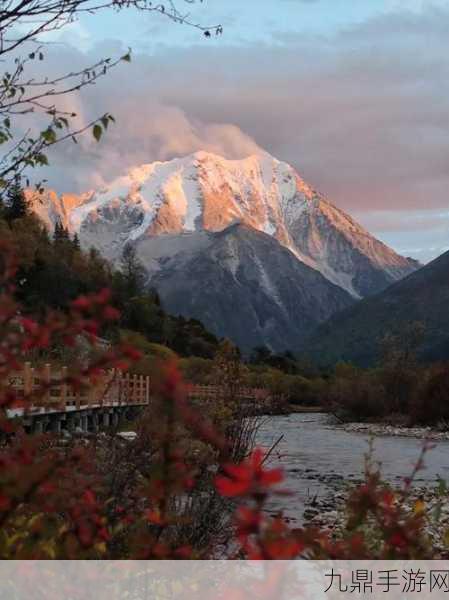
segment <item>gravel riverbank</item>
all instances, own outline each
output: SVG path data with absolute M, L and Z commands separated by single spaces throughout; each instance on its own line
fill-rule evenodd
M 349 433 L 359 433 L 368 436 L 380 437 L 385 436 L 416 438 L 425 440 L 440 441 L 449 441 L 449 431 L 441 431 L 428 427 L 403 427 L 386 424 L 368 423 L 347 423 L 333 426 L 333 428 L 340 429 Z
M 433 550 L 441 556 L 447 557 L 448 551 L 447 537 L 449 530 L 449 501 L 447 496 L 441 497 L 435 489 L 417 487 L 413 489 L 406 501 L 406 506 L 411 512 L 418 500 L 423 501 L 425 506 L 425 515 L 426 519 L 425 534 L 430 538 Z M 344 491 L 339 491 L 310 503 L 305 509 L 303 519 L 304 524 L 315 526 L 327 531 L 336 536 L 344 530 L 347 516 L 345 508 L 348 490 Z

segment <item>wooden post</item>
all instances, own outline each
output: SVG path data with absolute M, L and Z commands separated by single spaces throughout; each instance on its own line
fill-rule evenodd
M 95 397 L 96 387 L 94 384 L 93 378 L 89 376 L 89 384 L 87 392 L 87 401 L 88 407 L 92 407 L 90 406 L 94 403 Z
M 61 385 L 60 389 L 61 393 L 60 400 L 60 406 L 61 410 L 66 411 L 67 395 L 67 372 L 68 370 L 66 366 L 63 366 L 61 370 Z
M 113 389 L 115 377 L 115 373 L 114 369 L 110 369 L 105 376 L 104 385 L 101 392 L 99 403 L 101 407 L 106 402 L 107 405 L 110 400 L 112 394 L 113 396 Z
M 118 401 L 119 404 L 120 402 L 123 391 L 123 382 L 122 371 L 119 370 L 117 373 L 117 382 L 116 384 L 117 396 L 115 399 L 113 396 L 113 402 Z
M 150 377 L 148 376 L 146 376 L 146 391 L 145 404 L 149 404 L 150 402 Z
M 120 398 L 119 399 L 119 405 L 126 403 L 127 398 L 129 394 L 130 387 L 129 378 L 129 373 L 127 372 L 122 378 L 122 382 Z
M 46 390 L 44 396 L 43 395 L 44 402 L 44 406 L 45 410 L 48 410 L 51 399 L 50 391 L 51 379 L 51 365 L 47 363 L 46 363 L 44 367 L 43 376 L 44 385 L 46 386 Z
M 26 362 L 24 363 L 23 386 L 24 396 L 27 397 L 31 395 L 33 390 L 33 371 L 31 367 L 31 362 Z
M 133 376 L 133 391 L 132 404 L 137 404 L 138 402 L 138 383 L 139 385 L 138 377 L 135 373 Z
M 101 382 L 98 393 L 96 399 L 96 404 L 102 405 L 105 399 L 107 400 L 107 396 L 109 396 L 111 392 L 110 390 L 110 386 L 112 374 L 112 371 L 110 370 L 107 371 L 103 370 L 102 375 Z
M 145 394 L 144 381 L 144 377 L 145 376 L 141 375 L 139 377 L 139 404 L 143 404 L 144 402 Z

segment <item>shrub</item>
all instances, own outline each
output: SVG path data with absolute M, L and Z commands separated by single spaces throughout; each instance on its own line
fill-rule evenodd
M 26 410 L 49 390 L 45 384 L 28 396 L 20 396 L 9 384 L 9 377 L 20 368 L 22 357 L 31 350 L 50 347 L 54 338 L 70 345 L 81 333 L 94 344 L 102 322 L 117 318 L 117 313 L 108 303 L 109 294 L 105 291 L 73 301 L 69 315 L 48 315 L 41 324 L 21 314 L 11 294 L 10 279 L 16 268 L 13 260 L 3 251 L 0 261 L 4 277 L 0 287 L 0 430 L 2 434 L 0 453 L 0 559 L 57 559 L 127 558 L 142 559 L 207 558 L 213 556 L 215 527 L 224 522 L 225 530 L 236 535 L 233 558 L 263 559 L 324 558 L 399 558 L 404 559 L 433 558 L 432 546 L 424 534 L 427 512 L 421 501 L 411 512 L 406 505 L 412 478 L 406 481 L 402 492 L 396 493 L 382 483 L 378 472 L 367 468 L 365 483 L 352 491 L 349 500 L 347 525 L 337 540 L 314 528 L 290 529 L 282 515 L 271 516 L 264 510 L 272 492 L 277 494 L 283 471 L 266 466 L 267 456 L 260 448 L 248 453 L 247 441 L 253 438 L 247 427 L 248 419 L 237 422 L 238 413 L 232 413 L 230 420 L 191 408 L 179 371 L 173 363 L 161 367 L 152 410 L 141 421 L 137 440 L 128 446 L 113 438 L 104 442 L 102 436 L 58 448 L 52 435 L 25 436 L 19 424 L 9 421 L 5 412 L 8 408 L 21 407 Z M 108 350 L 88 365 L 72 365 L 67 384 L 80 387 L 92 385 L 101 368 L 112 367 L 125 370 L 142 357 L 135 349 L 123 344 Z M 346 385 L 356 386 L 358 399 L 374 392 L 373 381 L 359 378 L 346 381 Z M 225 519 L 232 502 L 236 504 L 233 529 Z M 437 398 L 442 388 L 439 381 L 428 388 Z M 422 468 L 422 456 L 414 471 Z M 271 374 L 278 385 L 277 373 Z M 225 430 L 234 432 L 230 438 Z
M 413 422 L 426 424 L 449 423 L 449 366 L 445 365 L 429 375 L 429 377 L 425 380 L 418 393 L 417 399 L 412 403 L 411 414 Z
M 331 409 L 335 412 L 342 418 L 348 418 L 356 420 L 362 420 L 381 417 L 388 413 L 388 406 L 386 398 L 385 390 L 375 375 L 367 373 L 352 378 L 343 378 L 337 379 L 330 385 L 328 393 L 327 402 Z
M 199 357 L 191 357 L 189 358 L 184 358 L 179 361 L 179 367 L 186 381 L 196 384 L 211 384 L 213 379 L 214 363 L 212 360 Z

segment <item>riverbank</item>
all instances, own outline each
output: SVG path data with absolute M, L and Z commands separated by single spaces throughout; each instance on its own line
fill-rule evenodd
M 331 413 L 327 413 L 321 406 L 288 405 L 287 409 L 283 412 L 275 413 L 271 415 L 294 414 L 327 414 L 332 423 L 330 427 L 352 433 L 359 433 L 368 436 L 379 437 L 386 436 L 416 438 L 418 439 L 436 441 L 449 441 L 449 430 L 444 430 L 434 427 L 409 427 L 387 423 L 350 422 L 346 423 L 339 422 Z
M 429 539 L 435 553 L 435 558 L 446 558 L 448 553 L 447 533 L 449 529 L 449 503 L 447 495 L 442 496 L 436 488 L 418 487 L 412 489 L 408 497 L 403 501 L 407 512 L 414 512 L 419 503 L 419 508 L 423 513 L 425 523 L 424 532 Z M 333 537 L 339 537 L 344 533 L 348 515 L 346 509 L 346 505 L 351 486 L 347 486 L 346 490 L 337 489 L 332 493 L 323 498 L 311 502 L 304 512 L 304 525 L 316 527 L 327 532 Z
M 377 423 L 347 423 L 343 424 L 337 424 L 332 427 L 350 433 L 362 434 L 366 436 L 379 437 L 385 436 L 414 438 L 433 441 L 449 441 L 449 431 L 440 431 L 434 428 L 428 427 L 404 427 L 387 424 Z
M 322 406 L 314 406 L 292 405 L 288 405 L 288 414 L 310 414 L 308 413 L 317 414 L 322 414 L 325 412 Z

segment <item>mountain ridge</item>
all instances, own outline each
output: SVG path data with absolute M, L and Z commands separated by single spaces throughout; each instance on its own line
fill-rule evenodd
M 361 366 L 373 366 L 379 358 L 380 342 L 385 333 L 395 333 L 400 335 L 410 323 L 415 321 L 424 323 L 425 331 L 423 343 L 419 350 L 420 359 L 431 361 L 449 358 L 449 261 L 449 252 L 446 252 L 415 272 L 376 295 L 365 299 L 339 313 L 335 314 L 318 328 L 303 344 L 302 351 L 318 362 L 325 364 L 333 364 L 339 361 L 350 361 Z
M 370 234 L 350 216 L 336 207 L 304 181 L 291 166 L 266 154 L 250 156 L 241 160 L 229 160 L 207 152 L 198 152 L 188 156 L 134 167 L 100 190 L 92 190 L 82 195 L 66 194 L 59 196 L 49 189 L 40 198 L 33 194 L 28 195 L 35 210 L 50 229 L 59 220 L 69 231 L 77 233 L 84 247 L 95 246 L 107 259 L 117 260 L 126 244 L 133 243 L 144 237 L 200 231 L 220 231 L 235 223 L 242 223 L 271 236 L 288 249 L 302 262 L 320 272 L 330 281 L 358 298 L 377 292 L 416 269 L 418 262 L 400 256 Z
M 335 312 L 353 304 L 355 300 L 345 291 L 330 282 L 317 271 L 298 261 L 291 251 L 284 247 L 273 237 L 244 224 L 236 223 L 218 232 L 201 231 L 142 238 L 136 245 L 139 258 L 148 266 L 151 284 L 157 290 L 164 308 L 172 314 L 198 319 L 217 336 L 229 338 L 246 353 L 256 346 L 265 345 L 274 351 L 296 350 L 311 331 Z

